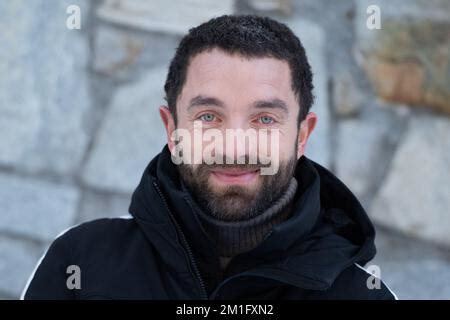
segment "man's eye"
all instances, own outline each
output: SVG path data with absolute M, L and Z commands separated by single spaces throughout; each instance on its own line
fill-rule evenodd
M 259 118 L 259 121 L 263 124 L 272 124 L 274 121 L 275 120 L 271 117 L 267 116 L 263 116 Z
M 211 122 L 215 120 L 215 115 L 214 115 L 210 113 L 208 113 L 201 115 L 200 118 L 202 121 L 207 122 Z

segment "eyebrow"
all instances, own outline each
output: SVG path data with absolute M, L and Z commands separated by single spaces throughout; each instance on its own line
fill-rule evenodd
M 256 108 L 261 109 L 266 108 L 277 109 L 281 109 L 287 114 L 289 114 L 289 110 L 286 103 L 283 100 L 276 98 L 268 100 L 260 100 L 253 103 L 253 107 Z
M 190 100 L 188 107 L 188 110 L 194 107 L 201 106 L 214 106 L 221 107 L 223 108 L 225 104 L 220 100 L 216 98 L 199 95 Z
M 194 107 L 203 106 L 215 106 L 224 108 L 226 104 L 219 99 L 213 97 L 198 95 L 190 100 L 188 107 L 188 110 Z M 258 109 L 262 109 L 266 108 L 273 109 L 279 109 L 283 110 L 287 114 L 289 114 L 289 110 L 286 103 L 283 100 L 276 98 L 272 99 L 266 100 L 259 100 L 253 103 L 251 107 Z

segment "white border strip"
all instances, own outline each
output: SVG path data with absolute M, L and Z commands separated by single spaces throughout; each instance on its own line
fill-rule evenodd
M 74 228 L 78 227 L 82 224 L 91 221 L 85 221 L 87 222 L 82 222 L 76 225 L 67 228 L 58 234 L 54 239 L 45 252 L 38 261 L 27 281 L 25 286 L 20 296 L 19 300 L 24 300 L 25 295 L 28 290 L 37 270 L 41 264 L 47 254 L 50 247 L 52 243 L 69 231 Z M 120 216 L 116 218 L 109 218 L 112 219 L 133 219 L 133 216 L 129 214 L 121 216 Z M 91 220 L 94 221 L 96 220 Z
M 356 266 L 364 271 L 368 274 L 377 278 L 382 282 L 393 296 L 394 296 L 395 300 L 399 300 L 396 294 L 390 289 L 386 283 L 379 278 L 372 274 L 373 273 L 367 272 L 369 271 L 357 263 L 355 263 Z

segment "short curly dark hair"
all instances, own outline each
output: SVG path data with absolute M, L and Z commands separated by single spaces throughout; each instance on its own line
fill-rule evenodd
M 250 58 L 271 57 L 288 62 L 291 72 L 292 88 L 299 102 L 300 109 L 298 123 L 306 117 L 314 101 L 312 77 L 312 73 L 303 47 L 297 36 L 284 24 L 267 17 L 263 17 L 255 15 L 225 15 L 212 19 L 189 30 L 188 34 L 183 37 L 170 64 L 165 86 L 166 100 L 169 108 L 176 121 L 176 102 L 186 80 L 187 69 L 190 61 L 194 56 L 209 49 L 218 48 L 230 54 L 238 54 Z

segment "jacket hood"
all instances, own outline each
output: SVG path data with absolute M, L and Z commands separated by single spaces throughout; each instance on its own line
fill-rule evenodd
M 294 199 L 293 212 L 289 219 L 273 227 L 262 243 L 254 249 L 233 258 L 232 263 L 237 259 L 240 274 L 244 274 L 269 278 L 305 289 L 324 290 L 330 287 L 341 272 L 355 263 L 364 265 L 374 257 L 376 251 L 374 243 L 375 233 L 373 226 L 360 203 L 348 188 L 337 178 L 325 168 L 303 156 L 298 160 L 294 174 L 298 183 L 298 189 Z M 182 188 L 176 166 L 172 162 L 167 145 L 147 166 L 138 185 L 133 194 L 129 210 L 148 239 L 168 266 L 182 275 L 188 275 L 190 271 L 186 250 L 192 250 L 198 259 L 217 268 L 219 259 L 213 245 L 197 217 L 192 197 Z M 186 264 L 180 263 L 178 256 L 187 260 Z M 184 237 L 190 248 L 183 247 Z

